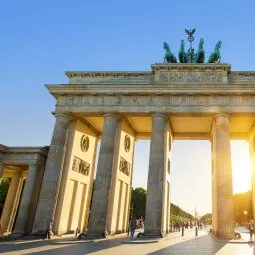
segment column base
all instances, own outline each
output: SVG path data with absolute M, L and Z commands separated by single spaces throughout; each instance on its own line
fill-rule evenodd
M 21 236 L 25 235 L 25 231 L 23 230 L 14 230 L 11 234 L 11 235 L 16 236 Z
M 105 232 L 91 233 L 83 233 L 79 234 L 78 239 L 96 239 L 107 238 L 109 235 L 106 230 Z
M 212 234 L 218 239 L 225 240 L 230 240 L 235 238 L 235 233 L 233 232 L 221 232 L 212 230 Z
M 145 231 L 144 234 L 143 232 L 141 236 L 140 234 L 140 238 L 145 239 L 161 238 L 163 238 L 168 234 L 162 231 Z
M 32 236 L 43 236 L 45 234 L 46 230 L 37 230 L 39 231 L 32 232 L 28 235 Z

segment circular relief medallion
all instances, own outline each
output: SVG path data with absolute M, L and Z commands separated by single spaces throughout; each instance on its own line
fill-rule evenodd
M 125 150 L 127 153 L 130 149 L 131 141 L 129 136 L 127 135 L 125 136 L 124 145 Z
M 87 135 L 83 135 L 81 138 L 80 144 L 82 152 L 83 151 L 84 153 L 84 151 L 87 152 L 89 148 L 89 137 Z

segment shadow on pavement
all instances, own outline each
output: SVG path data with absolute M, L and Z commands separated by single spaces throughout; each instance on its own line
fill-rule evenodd
M 91 242 L 92 241 L 82 241 L 70 240 L 52 240 L 38 241 L 19 244 L 12 243 L 0 244 L 0 254 L 6 252 L 10 252 L 19 251 L 19 254 L 22 254 L 22 250 L 27 254 L 36 254 L 40 255 L 47 254 L 55 255 L 59 254 L 63 255 L 67 254 L 68 255 L 73 254 L 78 255 L 82 255 L 90 253 L 99 251 L 105 249 L 119 246 L 123 245 L 120 241 L 124 238 L 116 238 L 112 239 L 108 239 Z M 53 245 L 59 246 L 63 245 L 63 247 L 58 247 L 49 249 L 45 246 L 55 246 Z M 38 252 L 33 250 L 34 251 L 29 252 L 30 249 L 34 249 L 38 247 Z M 39 250 L 45 247 L 44 252 Z
M 222 241 L 218 242 L 213 240 L 214 239 L 207 235 L 204 235 L 204 236 L 193 238 L 190 240 L 185 240 L 176 244 L 174 244 L 160 250 L 150 253 L 147 254 L 150 255 L 167 255 L 181 255 L 185 254 L 194 255 L 200 254 L 207 255 L 214 255 L 227 244 L 227 241 Z
M 8 242 L 1 243 L 0 248 L 0 254 L 3 253 L 8 252 L 17 251 L 34 248 L 40 247 L 47 246 L 53 241 L 50 240 L 36 240 L 32 242 L 26 242 L 18 243 L 22 241 L 14 242 Z

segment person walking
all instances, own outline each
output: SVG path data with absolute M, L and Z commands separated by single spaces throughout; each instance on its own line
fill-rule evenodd
M 248 223 L 248 227 L 250 235 L 250 241 L 253 241 L 254 225 L 253 220 L 250 220 L 249 225 Z
M 47 239 L 51 239 L 52 225 L 52 220 L 50 220 L 47 226 L 47 228 L 43 238 L 43 240 Z
M 133 217 L 132 218 L 130 221 L 130 237 L 133 238 L 134 238 L 134 234 L 135 230 L 137 224 L 136 219 L 137 218 Z

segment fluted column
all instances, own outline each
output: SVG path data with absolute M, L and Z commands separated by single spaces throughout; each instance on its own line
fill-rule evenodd
M 114 161 L 115 147 L 117 131 L 118 123 L 118 116 L 114 114 L 104 114 L 104 125 L 103 130 L 100 150 L 98 160 L 97 171 L 94 190 L 93 194 L 91 211 L 89 219 L 88 230 L 88 234 L 95 235 L 99 235 L 103 236 L 107 231 L 106 227 L 107 223 L 106 221 L 108 212 L 108 206 L 111 189 L 111 185 L 112 173 Z
M 35 163 L 34 165 L 30 165 L 28 171 L 28 175 L 26 179 L 24 188 L 20 204 L 17 218 L 14 230 L 14 234 L 18 234 L 27 233 L 26 225 L 29 211 L 31 203 L 36 180 L 37 169 L 37 165 Z
M 230 122 L 230 116 L 224 114 L 220 114 L 215 117 L 212 128 L 212 153 L 213 167 L 212 171 L 213 189 L 213 210 L 214 214 L 213 221 L 213 231 L 216 236 L 220 238 L 233 238 L 234 234 L 234 217 L 233 198 L 232 175 L 231 157 L 230 138 L 230 132 L 229 128 Z
M 45 230 L 50 219 L 54 220 L 54 216 L 56 204 L 62 173 L 63 166 L 66 147 L 66 143 L 68 135 L 68 124 L 71 119 L 68 114 L 60 113 L 55 114 L 56 121 L 49 151 L 45 168 L 43 180 L 41 189 L 37 208 L 34 222 L 33 227 L 33 232 L 41 231 L 45 231 Z
M 1 217 L 1 230 L 5 233 L 10 233 L 12 229 L 13 224 L 15 217 L 16 212 L 18 205 L 19 200 L 22 187 L 22 183 L 23 181 L 21 177 L 21 171 L 17 171 L 12 175 L 10 184 L 8 190 L 4 206 Z
M 153 236 L 162 236 L 164 231 L 164 223 L 163 222 L 167 212 L 168 211 L 163 208 L 167 205 L 164 205 L 165 191 L 166 174 L 167 145 L 166 141 L 168 141 L 167 132 L 168 119 L 165 115 L 156 113 L 152 115 L 152 133 L 150 147 L 149 170 L 148 176 L 147 191 L 146 205 L 145 222 L 145 231 L 144 235 Z

